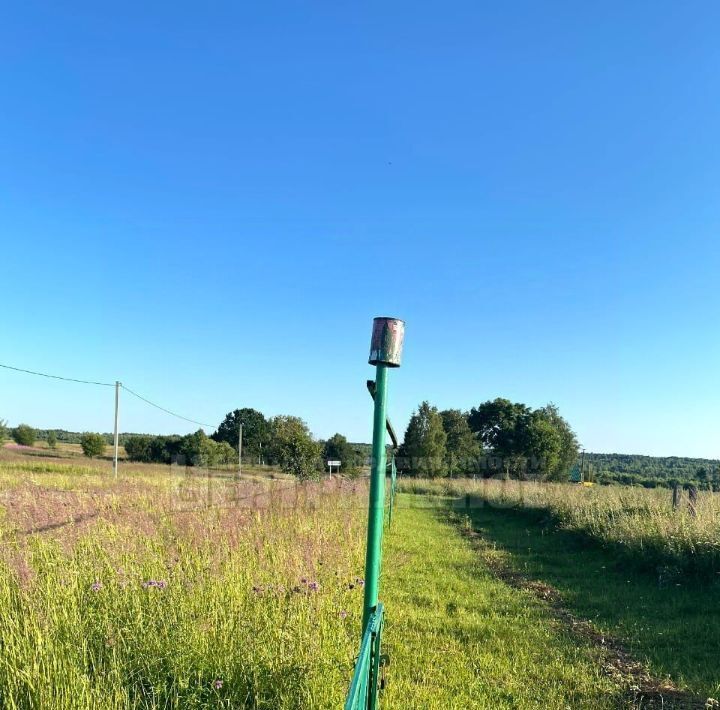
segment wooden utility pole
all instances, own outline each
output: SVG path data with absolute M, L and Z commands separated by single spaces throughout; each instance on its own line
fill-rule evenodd
M 121 384 L 118 380 L 115 383 L 115 399 L 114 422 L 114 445 L 113 468 L 113 474 L 116 479 L 118 475 L 118 456 L 119 434 L 119 391 Z

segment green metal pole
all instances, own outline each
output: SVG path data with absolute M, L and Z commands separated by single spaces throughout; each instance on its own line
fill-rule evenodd
M 387 390 L 387 365 L 378 362 L 376 370 L 376 389 L 374 403 L 374 415 L 371 472 L 370 484 L 367 540 L 366 553 L 363 622 L 362 628 L 364 633 L 369 617 L 377 606 L 378 600 L 382 537 L 383 532 L 386 455 L 385 443 Z

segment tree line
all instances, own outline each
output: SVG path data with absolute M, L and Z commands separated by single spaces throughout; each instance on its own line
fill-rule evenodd
M 119 441 L 131 461 L 209 467 L 227 466 L 238 462 L 240 424 L 242 424 L 242 461 L 246 463 L 273 465 L 302 479 L 319 478 L 327 460 L 341 460 L 340 473 L 351 476 L 357 475 L 366 461 L 370 445 L 349 443 L 345 436 L 337 433 L 325 441 L 315 439 L 304 421 L 300 417 L 285 415 L 267 418 L 259 411 L 249 407 L 230 411 L 212 435 L 208 436 L 202 429 L 184 436 L 176 435 L 120 434 Z M 38 439 L 46 441 L 50 449 L 55 449 L 58 443 L 79 443 L 87 457 L 101 457 L 112 442 L 112 434 L 70 432 L 65 430 L 38 430 L 24 423 L 10 429 L 4 420 L 0 420 L 0 445 L 10 436 L 20 446 L 33 446 Z
M 315 440 L 304 420 L 296 416 L 282 415 L 268 418 L 261 412 L 252 408 L 243 408 L 228 412 L 216 431 L 209 437 L 201 430 L 184 437 L 137 435 L 127 437 L 124 444 L 127 457 L 134 461 L 181 464 L 209 467 L 238 463 L 241 425 L 242 425 L 242 459 L 244 463 L 273 465 L 301 479 L 319 478 L 327 459 L 341 461 L 341 472 L 347 475 L 356 475 L 364 461 L 362 445 L 354 445 L 338 432 L 326 441 Z
M 566 480 L 568 472 L 578 458 L 578 445 L 575 433 L 554 404 L 536 409 L 500 397 L 485 402 L 467 412 L 457 409 L 439 410 L 425 400 L 411 417 L 397 458 L 398 470 L 408 475 L 432 477 L 480 475 L 486 477 L 501 475 L 508 478 L 542 478 L 548 480 Z
M 601 484 L 610 484 L 635 485 L 650 488 L 662 487 L 673 488 L 677 485 L 687 487 L 692 486 L 714 490 L 720 490 L 720 461 L 712 459 L 681 457 L 657 457 L 627 454 L 609 454 L 587 453 L 584 460 L 585 478 Z
M 402 474 L 418 476 L 471 476 L 541 477 L 551 480 L 566 480 L 570 466 L 579 461 L 577 440 L 569 425 L 553 404 L 537 409 L 499 397 L 464 412 L 458 409 L 439 410 L 424 401 L 413 414 L 397 457 L 398 469 Z M 371 444 L 351 443 L 339 432 L 326 440 L 314 440 L 304 420 L 291 416 L 267 417 L 253 408 L 242 408 L 228 413 L 214 433 L 209 437 L 201 430 L 184 436 L 120 433 L 119 442 L 131 460 L 169 464 L 173 462 L 210 467 L 237 464 L 239 425 L 243 424 L 243 462 L 275 465 L 302 478 L 318 477 L 329 459 L 342 461 L 341 473 L 355 476 L 370 460 Z M 584 478 L 602 484 L 638 485 L 650 488 L 657 487 L 691 486 L 720 490 L 720 461 L 711 459 L 586 453 L 584 463 Z M 51 450 L 61 443 L 78 443 L 87 457 L 103 456 L 113 437 L 111 433 L 73 432 L 61 429 L 36 429 L 24 423 L 12 428 L 0 418 L 0 446 L 11 437 L 18 445 L 31 446 L 38 440 L 45 441 Z
M 428 477 L 482 475 L 487 477 L 499 474 L 516 478 L 539 477 L 552 480 L 564 478 L 577 457 L 578 449 L 575 434 L 553 404 L 537 409 L 497 397 L 465 412 L 458 409 L 439 410 L 425 401 L 413 413 L 397 456 L 398 469 L 402 474 Z M 214 433 L 209 436 L 202 430 L 182 436 L 168 435 L 124 434 L 120 440 L 130 461 L 209 467 L 225 466 L 237 463 L 240 433 L 242 425 L 242 458 L 245 463 L 273 465 L 301 479 L 318 478 L 328 459 L 341 461 L 340 473 L 355 476 L 368 461 L 370 445 L 350 443 L 345 436 L 337 433 L 325 441 L 316 440 L 302 418 L 289 415 L 269 417 L 254 408 L 242 408 L 228 412 Z M 109 435 L 86 433 L 76 436 L 87 456 L 101 456 L 105 450 Z M 11 431 L 19 444 L 32 445 L 39 433 L 27 425 L 20 425 Z M 54 431 L 42 431 L 51 448 L 60 440 L 76 439 L 74 433 L 61 430 L 62 438 Z

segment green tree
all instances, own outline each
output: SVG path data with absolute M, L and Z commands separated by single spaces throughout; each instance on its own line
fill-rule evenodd
M 131 435 L 125 441 L 124 446 L 127 457 L 132 461 L 137 462 L 149 462 L 154 460 L 151 451 L 151 445 L 154 437 L 146 435 Z
M 198 429 L 197 431 L 184 437 L 180 446 L 180 453 L 184 457 L 186 464 L 194 466 L 202 466 L 207 467 L 215 464 L 212 442 L 202 429 Z
M 223 465 L 237 464 L 237 453 L 229 443 L 225 442 L 213 442 L 215 446 L 215 450 L 214 455 L 218 464 Z
M 471 410 L 468 416 L 468 422 L 472 431 L 476 433 L 481 443 L 486 449 L 490 449 L 499 460 L 498 464 L 507 476 L 525 469 L 527 461 L 525 442 L 529 416 L 532 412 L 525 404 L 513 403 L 506 399 L 498 398 L 487 402 Z
M 83 453 L 86 457 L 92 458 L 100 456 L 105 452 L 106 445 L 106 441 L 102 434 L 98 433 L 86 432 L 81 435 L 80 442 Z
M 7 424 L 6 420 L 0 419 L 0 445 L 1 447 L 7 438 L 8 434 Z
M 577 438 L 569 424 L 560 414 L 557 406 L 551 403 L 539 410 L 542 415 L 553 427 L 558 433 L 560 444 L 556 462 L 554 466 L 547 469 L 547 477 L 554 480 L 564 480 L 572 466 L 578 458 L 579 450 Z
M 158 435 L 153 437 L 150 442 L 150 461 L 168 464 L 178 461 L 178 458 L 183 455 L 181 452 L 184 438 L 177 435 L 165 436 Z
M 446 449 L 446 459 L 449 475 L 467 475 L 477 472 L 479 465 L 479 458 L 482 452 L 482 448 L 476 436 L 469 427 L 467 418 L 459 409 L 448 409 L 440 412 L 444 430 L 447 436 Z
M 507 476 L 525 477 L 528 473 L 541 476 L 548 479 L 560 480 L 566 477 L 568 471 L 578 458 L 578 446 L 576 436 L 567 422 L 553 403 L 534 411 L 522 403 L 514 403 L 506 399 L 498 398 L 472 409 L 468 416 L 469 426 L 501 462 L 503 472 Z
M 301 480 L 305 480 L 319 477 L 319 467 L 322 448 L 318 442 L 314 441 L 304 421 L 298 417 L 290 416 L 275 416 L 271 422 L 271 454 L 273 458 L 280 466 L 283 471 L 293 474 Z
M 237 451 L 226 442 L 218 442 L 207 436 L 203 430 L 199 430 L 182 438 L 179 448 L 179 453 L 188 465 L 209 468 L 237 462 Z
M 50 430 L 47 435 L 47 443 L 49 448 L 53 450 L 57 448 L 57 435 L 54 430 Z
M 518 433 L 520 448 L 517 455 L 524 457 L 526 465 L 515 470 L 519 477 L 524 478 L 527 473 L 537 474 L 547 478 L 551 477 L 557 472 L 560 460 L 562 442 L 559 431 L 545 415 L 542 410 L 537 410 L 521 420 Z
M 360 462 L 359 457 L 352 445 L 348 442 L 346 437 L 337 432 L 324 443 L 323 458 L 325 461 L 330 460 L 337 460 L 341 461 L 341 472 L 351 474 L 355 472 Z
M 267 449 L 270 437 L 270 424 L 262 413 L 252 408 L 241 408 L 228 413 L 212 437 L 215 441 L 228 443 L 237 453 L 240 423 L 242 423 L 243 431 L 242 443 L 243 451 L 243 461 L 258 462 L 263 456 L 263 451 Z
M 13 430 L 12 435 L 16 443 L 23 446 L 33 446 L 36 439 L 36 433 L 35 429 L 26 424 L 20 424 Z
M 432 406 L 425 400 L 418 408 L 417 412 L 413 414 L 406 430 L 400 455 L 405 461 L 403 468 L 407 468 L 412 475 L 429 477 L 433 478 L 448 475 L 448 470 L 446 460 L 447 453 L 446 448 L 447 436 L 443 427 L 443 420 L 436 407 Z

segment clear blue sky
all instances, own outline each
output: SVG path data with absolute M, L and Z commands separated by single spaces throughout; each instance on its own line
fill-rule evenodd
M 192 418 L 214 423 L 235 406 L 301 415 L 319 437 L 340 431 L 354 440 L 370 440 L 371 404 L 364 386 L 372 316 L 393 315 L 407 319 L 405 365 L 391 377 L 391 413 L 400 429 L 423 398 L 440 407 L 468 408 L 496 395 L 539 405 L 556 402 L 589 450 L 720 457 L 720 287 L 720 6 L 716 2 L 318 3 L 28 3 L 5 7 L 0 22 L 0 293 L 2 300 L 0 362 L 77 377 L 123 381 L 139 392 Z M 58 383 L 0 371 L 0 416 L 45 427 L 110 430 L 113 391 Z M 121 426 L 130 431 L 183 432 L 193 429 L 126 397 Z

